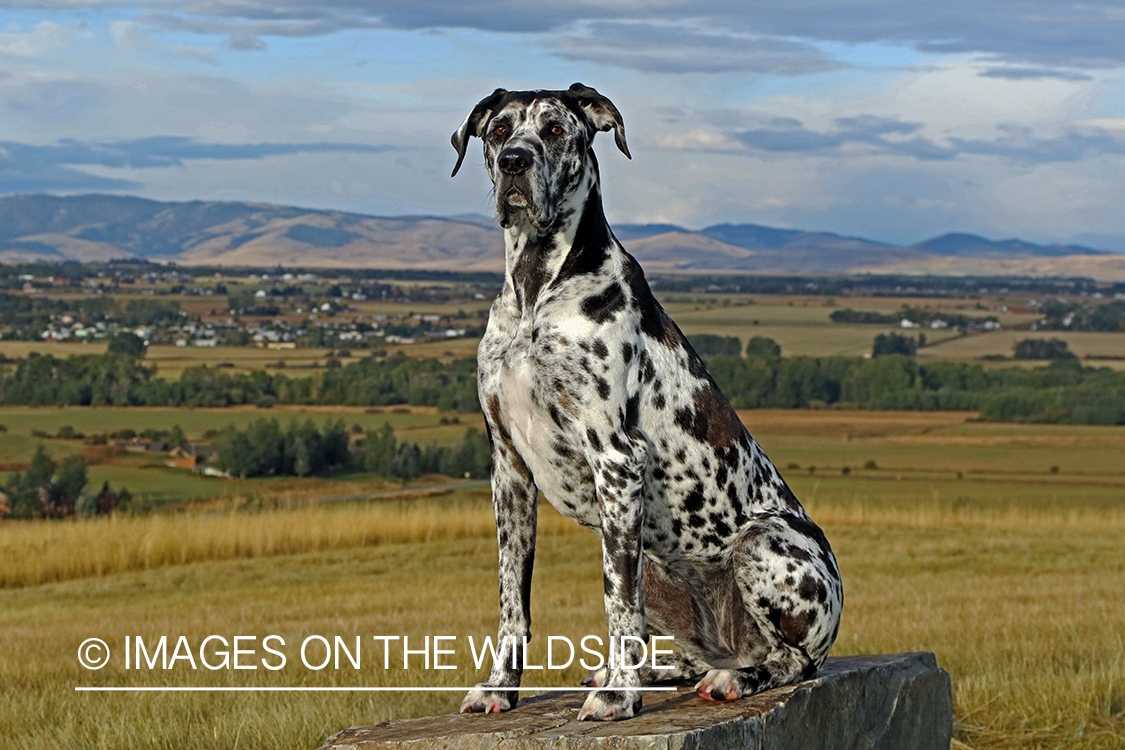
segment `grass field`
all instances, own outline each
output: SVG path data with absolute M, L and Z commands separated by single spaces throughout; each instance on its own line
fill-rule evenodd
M 423 444 L 453 445 L 461 442 L 468 428 L 484 429 L 483 417 L 479 414 L 443 414 L 430 407 L 390 407 L 382 408 L 295 406 L 277 406 L 269 410 L 250 407 L 199 409 L 148 408 L 0 407 L 0 422 L 7 430 L 0 433 L 0 483 L 7 481 L 8 472 L 23 469 L 41 444 L 57 462 L 80 453 L 87 457 L 90 490 L 96 490 L 107 480 L 115 490 L 124 487 L 148 503 L 159 505 L 212 498 L 303 499 L 349 496 L 386 489 L 388 482 L 361 472 L 342 472 L 307 478 L 261 478 L 246 480 L 199 476 L 186 470 L 165 467 L 168 455 L 114 451 L 102 446 L 90 446 L 83 440 L 40 439 L 32 435 L 32 430 L 54 435 L 66 424 L 85 434 L 109 433 L 128 428 L 138 432 L 147 429 L 166 430 L 178 424 L 190 440 L 202 440 L 207 430 L 221 430 L 230 425 L 243 429 L 258 418 L 277 419 L 282 426 L 311 419 L 317 425 L 342 419 L 349 430 L 358 424 L 364 432 L 377 430 L 390 423 L 398 440 Z M 422 479 L 423 484 L 433 484 L 433 479 Z
M 0 523 L 0 627 L 6 636 L 0 666 L 0 737 L 18 738 L 20 748 L 311 748 L 342 727 L 455 710 L 460 693 L 176 694 L 75 694 L 75 685 L 462 686 L 478 681 L 464 638 L 492 635 L 496 620 L 495 541 L 486 488 L 426 500 L 341 503 L 288 509 L 230 511 L 219 504 L 197 512 L 73 522 Z M 1125 466 L 1120 461 L 1125 429 L 977 424 L 960 414 L 844 412 L 746 412 L 743 416 L 832 541 L 845 580 L 845 611 L 834 655 L 932 650 L 954 679 L 957 748 L 1113 750 L 1125 734 Z M 579 637 L 604 631 L 598 538 L 542 506 L 534 588 L 532 658 L 543 657 L 547 635 Z M 282 635 L 288 666 L 278 671 L 193 670 L 183 660 L 170 670 L 124 670 L 120 658 L 125 636 L 185 636 L 194 647 L 210 635 Z M 383 669 L 370 635 L 458 635 L 455 671 Z M 364 639 L 362 668 L 311 670 L 300 664 L 299 643 L 313 634 Z M 89 673 L 75 663 L 79 642 L 100 636 L 118 656 L 106 669 Z M 535 676 L 539 684 L 574 684 L 583 670 L 572 667 Z
M 222 429 L 230 425 L 242 428 L 260 418 L 275 418 L 284 425 L 292 420 L 303 421 L 309 418 L 316 422 L 343 420 L 347 426 L 358 424 L 366 430 L 379 428 L 389 422 L 398 434 L 411 435 L 410 440 L 431 441 L 436 434 L 455 433 L 459 439 L 465 428 L 472 426 L 483 427 L 483 417 L 479 414 L 440 414 L 433 407 L 368 407 L 279 405 L 269 409 L 250 407 L 205 408 L 137 407 L 0 407 L 0 421 L 9 431 L 0 435 L 26 442 L 32 430 L 40 430 L 54 436 L 62 425 L 69 425 L 86 434 L 107 433 L 127 428 L 139 431 L 145 429 L 168 429 L 178 423 L 189 439 L 202 439 L 204 432 L 210 429 Z M 443 417 L 447 419 L 456 418 L 460 424 L 447 426 L 440 424 Z M 0 461 L 12 460 L 0 453 Z M 34 451 L 33 445 L 26 455 Z

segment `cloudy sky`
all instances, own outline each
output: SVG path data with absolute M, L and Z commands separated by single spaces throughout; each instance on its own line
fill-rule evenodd
M 1074 241 L 1125 252 L 1125 0 L 932 0 L 922 4 L 890 0 L 634 0 L 623 2 L 495 0 L 478 6 L 459 1 L 297 0 L 0 0 L 0 193 L 122 193 L 169 200 L 202 199 L 252 200 L 385 215 L 491 213 L 478 141 L 455 180 L 449 136 L 476 102 L 496 88 L 564 88 L 578 80 L 611 97 L 624 115 L 633 161 L 627 161 L 605 137 L 598 144 L 611 222 L 674 222 L 695 228 L 726 221 L 829 231 L 906 244 L 952 230 L 1040 241 Z

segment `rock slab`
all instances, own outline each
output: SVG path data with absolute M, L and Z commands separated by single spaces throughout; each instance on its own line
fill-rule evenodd
M 576 721 L 585 693 L 554 693 L 521 700 L 516 709 L 500 714 L 459 714 L 385 722 L 379 725 L 347 729 L 329 738 L 322 750 L 623 750 L 949 750 L 952 732 L 951 682 L 948 673 L 938 668 L 932 652 L 830 658 L 813 679 L 732 702 L 704 701 L 687 686 L 672 692 L 646 692 L 643 710 L 631 720 L 605 723 Z

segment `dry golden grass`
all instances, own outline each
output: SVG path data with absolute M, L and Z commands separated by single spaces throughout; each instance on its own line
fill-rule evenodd
M 464 494 L 457 499 L 419 504 L 416 500 L 385 500 L 360 505 L 353 503 L 307 505 L 300 508 L 270 511 L 224 510 L 171 515 L 115 516 L 62 523 L 47 521 L 13 522 L 0 526 L 0 558 L 8 561 L 0 570 L 0 587 L 22 586 L 203 561 L 255 558 L 394 543 L 446 541 L 463 538 L 485 538 L 495 533 L 488 493 Z M 547 517 L 544 533 L 568 532 L 577 527 L 556 515 Z M 280 500 L 299 501 L 299 493 Z
M 463 686 L 479 680 L 463 642 L 493 633 L 496 615 L 495 536 L 488 504 L 479 497 L 289 510 L 210 517 L 177 516 L 118 525 L 80 524 L 104 552 L 116 532 L 142 569 L 0 591 L 0 620 L 7 646 L 0 654 L 0 681 L 15 688 L 0 693 L 0 736 L 19 738 L 20 748 L 262 748 L 312 748 L 340 727 L 454 710 L 460 693 L 417 694 L 157 695 L 73 694 L 75 685 Z M 954 679 L 957 747 L 987 750 L 1067 748 L 1115 750 L 1125 732 L 1125 518 L 1120 511 L 991 513 L 933 507 L 874 511 L 818 500 L 811 509 L 836 549 L 845 583 L 844 620 L 834 655 L 932 650 Z M 534 662 L 544 657 L 545 635 L 579 636 L 604 632 L 598 539 L 543 507 L 534 586 Z M 73 653 L 83 639 L 97 635 L 119 651 L 125 636 L 185 635 L 193 644 L 210 634 L 282 635 L 292 664 L 281 672 L 188 669 L 125 671 L 118 661 L 98 673 L 79 670 Z M 457 671 L 382 669 L 381 659 L 368 652 L 361 669 L 310 671 L 298 663 L 294 646 L 309 634 L 368 638 L 372 635 L 458 635 Z M 55 558 L 74 555 L 78 536 L 63 546 L 47 525 L 28 525 L 19 554 L 41 545 Z M 582 669 L 534 674 L 536 684 L 574 685 Z
M 493 634 L 497 615 L 495 530 L 485 487 L 441 497 L 233 511 L 218 501 L 160 517 L 0 524 L 0 685 L 0 737 L 18 738 L 20 748 L 175 750 L 311 748 L 342 727 L 455 710 L 460 694 L 74 694 L 75 685 L 314 686 L 467 686 L 481 679 L 465 654 L 451 671 L 383 670 L 370 653 L 360 670 L 306 670 L 293 650 L 306 635 L 451 635 L 480 637 Z M 957 748 L 977 750 L 1121 750 L 1125 729 L 1125 470 L 1120 459 L 1125 429 L 1072 426 L 990 425 L 965 421 L 966 414 L 759 411 L 741 415 L 780 466 L 793 459 L 803 468 L 784 472 L 793 488 L 832 542 L 845 583 L 844 619 L 833 655 L 931 650 L 953 678 Z M 546 635 L 580 636 L 604 633 L 599 539 L 543 505 L 533 587 L 533 660 L 544 657 Z M 284 636 L 293 667 L 278 671 L 124 670 L 118 661 L 97 673 L 79 669 L 74 652 L 85 637 L 102 637 L 118 655 L 126 636 L 158 637 L 165 634 L 199 642 L 209 634 Z M 533 675 L 539 685 L 576 684 L 581 668 Z M 305 499 L 303 486 L 278 486 L 293 503 Z M 878 470 L 861 468 L 867 457 L 878 461 Z

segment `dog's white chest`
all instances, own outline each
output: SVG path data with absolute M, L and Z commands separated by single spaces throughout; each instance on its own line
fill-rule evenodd
M 528 335 L 516 335 L 500 359 L 495 392 L 501 405 L 501 419 L 511 438 L 513 447 L 531 471 L 537 487 L 557 510 L 584 525 L 596 527 L 598 522 L 597 506 L 589 472 L 581 458 L 578 440 L 561 427 L 551 415 L 551 409 L 559 395 L 551 385 L 550 365 Z M 568 461 L 560 460 L 560 445 L 573 450 Z
M 504 415 L 516 449 L 526 459 L 531 454 L 533 437 L 536 433 L 536 423 L 543 418 L 534 404 L 533 393 L 536 387 L 535 374 L 528 358 L 525 354 L 507 358 L 502 367 L 500 376 L 501 394 L 505 406 Z

